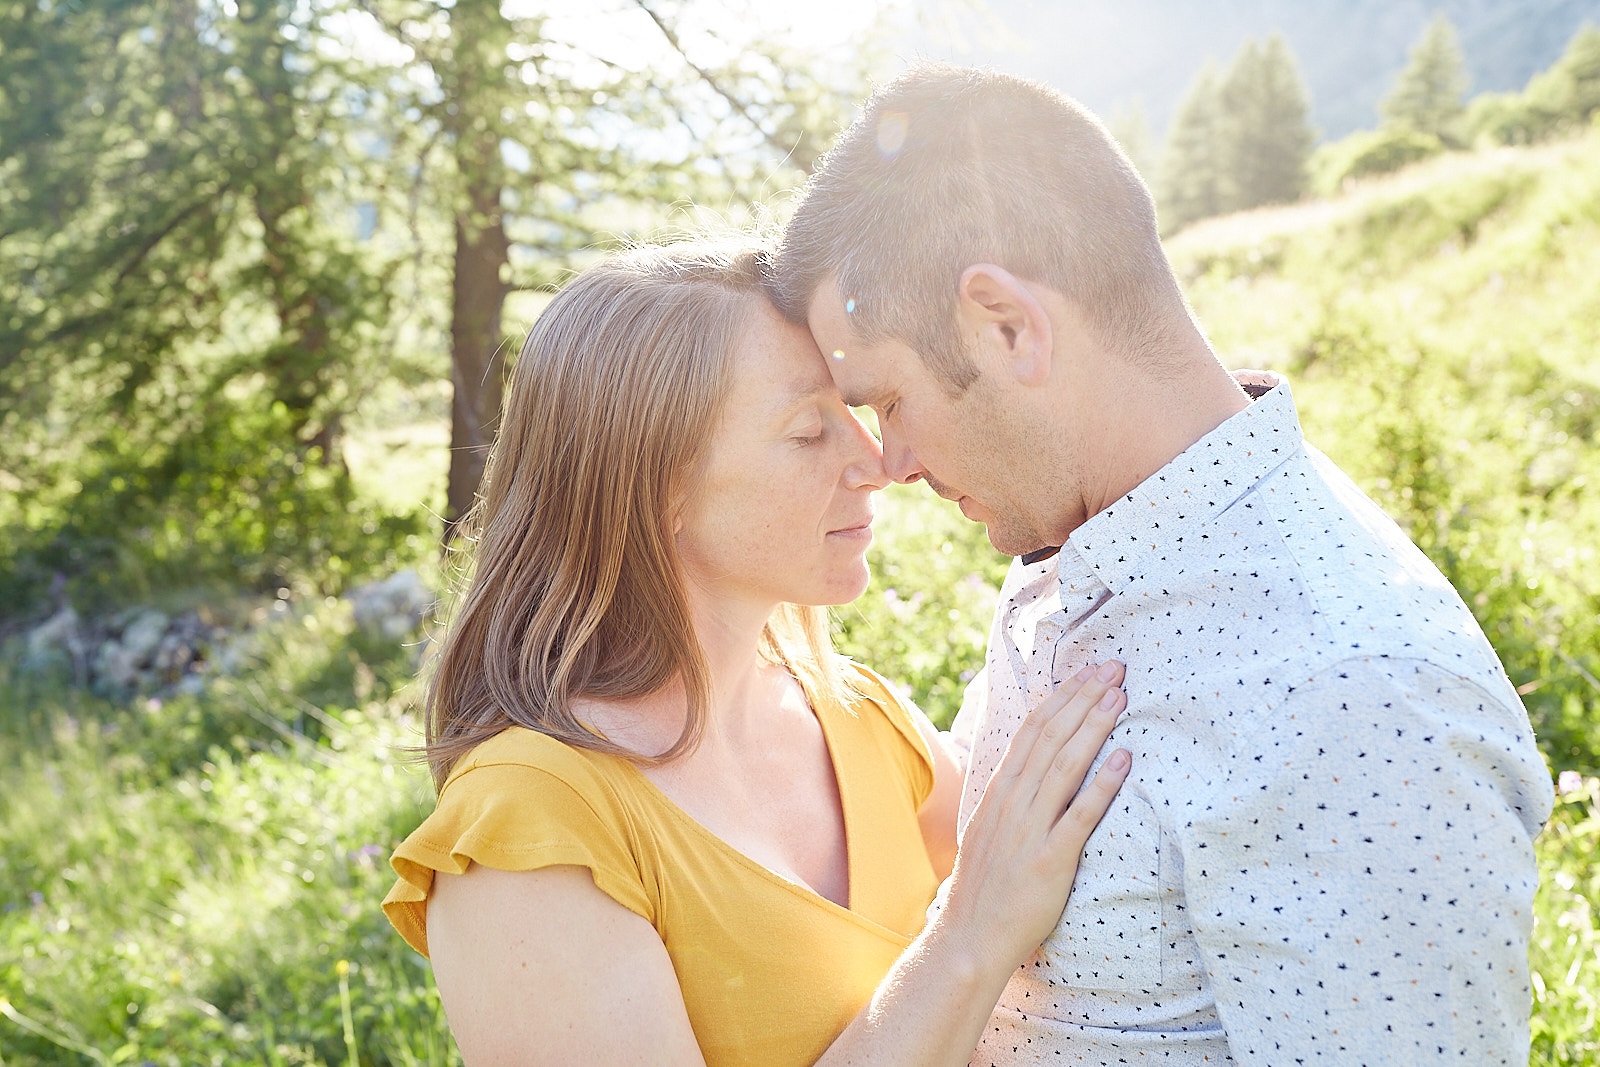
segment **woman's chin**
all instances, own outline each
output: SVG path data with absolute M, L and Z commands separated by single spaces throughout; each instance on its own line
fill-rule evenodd
M 815 595 L 801 600 L 791 601 L 818 607 L 836 607 L 851 603 L 865 593 L 870 583 L 870 573 L 864 558 L 853 572 L 836 573 L 832 576 L 825 589 L 818 590 Z

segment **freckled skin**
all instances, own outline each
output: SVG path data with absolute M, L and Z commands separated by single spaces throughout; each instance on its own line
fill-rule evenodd
M 718 597 L 823 605 L 844 604 L 864 591 L 869 580 L 864 555 L 871 533 L 840 534 L 872 520 L 871 494 L 886 483 L 878 442 L 842 402 L 810 333 L 762 304 L 738 349 L 735 378 L 720 425 L 679 517 L 678 543 L 691 581 Z

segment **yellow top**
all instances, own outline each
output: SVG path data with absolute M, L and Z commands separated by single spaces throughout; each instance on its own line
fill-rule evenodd
M 696 1037 L 708 1064 L 811 1065 L 867 1002 L 894 961 L 920 930 L 936 884 L 916 815 L 933 786 L 932 758 L 902 699 L 876 674 L 851 664 L 846 673 L 856 696 L 846 708 L 809 693 L 833 762 L 845 821 L 850 908 L 846 909 L 758 864 L 693 820 L 627 760 L 570 746 L 537 732 L 513 727 L 479 745 L 458 763 L 442 788 L 436 811 L 400 845 L 391 861 L 399 879 L 383 903 L 388 918 L 412 946 L 426 956 L 425 905 L 436 871 L 463 873 L 471 861 L 512 872 L 568 863 L 588 868 L 600 890 L 653 924 L 671 957 Z

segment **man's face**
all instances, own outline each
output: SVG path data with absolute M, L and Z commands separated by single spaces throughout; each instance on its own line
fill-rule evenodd
M 1006 422 L 1000 388 L 992 369 L 979 364 L 979 377 L 959 395 L 952 396 L 947 385 L 935 376 L 913 349 L 895 339 L 867 345 L 857 340 L 845 306 L 831 283 L 823 283 L 808 309 L 808 324 L 847 405 L 870 407 L 876 412 L 887 474 L 903 484 L 923 478 L 938 495 L 957 503 L 965 518 L 985 524 L 990 542 L 1003 554 L 1018 555 L 1052 544 L 1030 513 L 1029 503 L 1016 475 L 1014 426 Z

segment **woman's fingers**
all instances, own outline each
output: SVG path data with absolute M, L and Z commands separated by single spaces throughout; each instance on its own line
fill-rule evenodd
M 1038 719 L 1037 727 L 1024 738 L 1023 729 L 1012 739 L 1011 746 L 1015 750 L 1020 742 L 1028 747 L 1020 753 L 1019 786 L 1036 792 L 1047 782 L 1059 778 L 1062 768 L 1057 765 L 1064 752 L 1070 752 L 1069 766 L 1077 766 L 1077 778 L 1061 802 L 1072 795 L 1109 731 L 1108 726 L 1094 738 L 1079 738 L 1098 708 L 1101 712 L 1095 728 L 1104 723 L 1104 701 L 1111 701 L 1111 726 L 1126 703 L 1118 686 L 1125 674 L 1125 667 L 1114 659 L 1096 667 L 1086 667 L 1060 686 L 1030 713 L 1029 720 Z
M 1077 859 L 1094 829 L 1108 810 L 1131 768 L 1131 754 L 1123 749 L 1117 749 L 1105 760 L 1087 787 L 1075 797 L 1049 835 L 1049 847 L 1071 857 L 1075 872 Z
M 1105 690 L 1091 708 L 1086 709 L 1072 736 L 1054 752 L 1052 759 L 1037 788 L 1035 803 L 1058 816 L 1074 800 L 1089 770 L 1116 725 L 1127 703 L 1126 695 L 1119 689 L 1111 688 Z
M 1059 686 L 1029 714 L 1012 739 L 963 833 L 941 921 L 969 937 L 980 958 L 1012 968 L 1036 948 L 1060 919 L 1086 839 L 1108 809 L 1132 763 L 1126 752 L 1114 753 L 1078 797 L 1073 799 L 1127 701 L 1119 687 L 1125 672 L 1120 663 L 1113 662 L 1080 672 Z

